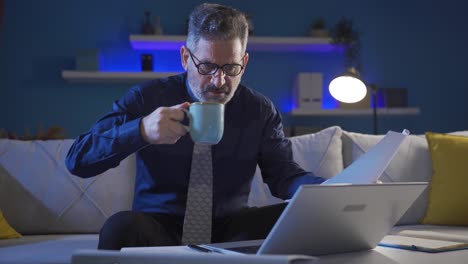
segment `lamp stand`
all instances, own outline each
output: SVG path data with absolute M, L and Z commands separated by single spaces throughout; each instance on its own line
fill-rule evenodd
M 377 135 L 378 133 L 378 127 L 377 108 L 377 86 L 373 84 L 370 84 L 369 87 L 372 94 L 373 104 L 373 129 L 374 135 Z

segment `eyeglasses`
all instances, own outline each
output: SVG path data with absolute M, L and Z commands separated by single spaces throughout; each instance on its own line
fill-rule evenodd
M 198 71 L 201 75 L 214 75 L 220 68 L 226 75 L 231 76 L 236 76 L 240 74 L 244 68 L 244 66 L 243 65 L 234 63 L 235 64 L 225 64 L 221 66 L 218 65 L 214 63 L 210 63 L 200 62 L 200 60 L 194 55 L 192 53 L 189 49 L 187 49 L 194 64 Z M 197 64 L 194 59 L 194 58 L 200 63 Z M 246 56 L 244 54 L 244 56 L 242 59 Z

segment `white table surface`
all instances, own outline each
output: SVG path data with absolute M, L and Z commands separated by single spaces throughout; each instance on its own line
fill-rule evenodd
M 408 250 L 383 247 L 378 246 L 375 249 L 363 251 L 348 253 L 318 256 L 319 259 L 314 261 L 308 261 L 304 260 L 300 261 L 301 264 L 305 263 L 324 264 L 384 264 L 468 264 L 468 250 L 463 250 L 439 253 L 429 253 L 412 251 Z M 181 246 L 182 247 L 136 248 L 132 248 L 128 251 L 137 252 L 169 252 L 176 253 L 191 252 L 187 247 Z M 237 242 L 214 244 L 212 244 L 218 247 L 236 247 L 249 245 L 248 241 L 244 241 L 242 242 Z

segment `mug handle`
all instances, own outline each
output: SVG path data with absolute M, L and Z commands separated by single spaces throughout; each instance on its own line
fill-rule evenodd
M 183 111 L 188 120 L 188 126 L 183 123 L 181 122 L 183 121 L 180 122 L 187 131 L 188 132 L 190 132 L 190 128 L 192 123 L 192 117 L 190 113 L 187 109 L 182 108 L 181 110 Z

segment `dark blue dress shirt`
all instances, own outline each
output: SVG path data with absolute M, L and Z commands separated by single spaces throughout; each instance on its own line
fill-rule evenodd
M 193 142 L 188 134 L 179 139 L 176 144 L 151 145 L 144 141 L 141 135 L 139 125 L 142 118 L 162 106 L 172 106 L 186 101 L 193 102 L 186 85 L 186 73 L 166 78 L 154 80 L 132 88 L 123 98 L 114 102 L 112 111 L 99 120 L 88 132 L 78 137 L 68 152 L 66 164 L 70 172 L 81 177 L 92 177 L 117 166 L 121 161 L 132 153 L 136 153 L 137 166 L 133 210 L 137 211 L 167 213 L 179 216 L 184 215 L 191 163 Z M 247 206 L 247 200 L 257 163 L 261 168 L 263 179 L 268 185 L 273 195 L 286 200 L 292 196 L 301 183 L 320 183 L 325 179 L 308 174 L 293 161 L 290 141 L 284 137 L 280 114 L 268 98 L 240 84 L 232 99 L 225 106 L 225 124 L 223 137 L 220 142 L 212 147 L 213 167 L 213 216 L 223 217 Z

